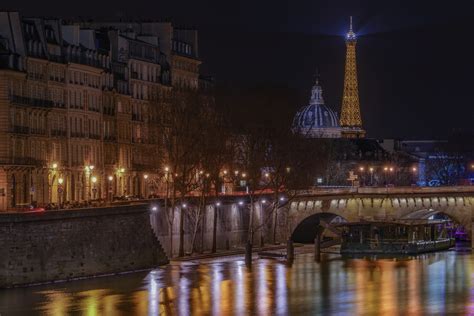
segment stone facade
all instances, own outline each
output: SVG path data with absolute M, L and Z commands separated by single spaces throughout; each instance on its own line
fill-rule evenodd
M 45 213 L 6 214 L 0 215 L 0 287 L 6 287 L 58 280 L 62 280 L 128 271 L 153 268 L 169 262 L 158 240 L 151 227 L 148 208 L 139 205 L 131 207 L 122 207 L 69 211 L 53 211 Z
M 160 151 L 164 110 L 175 90 L 194 89 L 204 86 L 199 73 L 197 30 L 178 29 L 168 22 L 125 23 L 71 22 L 54 19 L 21 17 L 18 12 L 0 12 L 0 210 L 20 208 L 33 201 L 42 204 L 70 201 L 82 201 L 113 196 L 132 195 L 142 196 L 153 193 L 145 176 L 154 177 L 161 158 Z

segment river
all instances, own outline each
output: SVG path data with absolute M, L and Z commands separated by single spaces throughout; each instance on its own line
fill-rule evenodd
M 298 254 L 291 266 L 280 260 L 255 258 L 251 270 L 244 265 L 243 257 L 238 256 L 192 262 L 174 262 L 168 266 L 149 271 L 30 287 L 0 290 L 0 315 L 116 315 L 310 315 L 323 314 L 354 315 L 383 315 L 462 314 L 474 314 L 474 256 L 469 249 L 458 246 L 454 250 L 411 257 L 375 259 L 342 258 L 335 254 L 323 254 L 321 263 L 315 263 L 310 252 Z

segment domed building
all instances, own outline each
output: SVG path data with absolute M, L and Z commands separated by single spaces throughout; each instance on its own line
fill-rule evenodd
M 341 128 L 339 124 L 339 119 L 337 113 L 325 105 L 322 93 L 322 88 L 319 83 L 319 79 L 317 79 L 312 89 L 309 105 L 302 107 L 297 113 L 293 122 L 293 132 L 309 138 L 341 138 Z

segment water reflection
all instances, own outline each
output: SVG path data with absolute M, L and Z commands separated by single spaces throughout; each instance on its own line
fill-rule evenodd
M 314 263 L 312 253 L 297 256 L 291 267 L 281 261 L 265 260 L 256 260 L 250 270 L 244 266 L 243 258 L 237 257 L 203 263 L 193 262 L 175 264 L 146 273 L 138 273 L 49 285 L 0 291 L 0 315 L 19 315 L 34 312 L 49 315 L 188 315 L 193 314 L 228 315 L 272 315 L 334 313 L 366 315 L 371 314 L 406 314 L 411 315 L 434 314 L 474 314 L 474 254 L 452 251 L 440 253 L 424 255 L 416 258 L 380 259 L 344 259 L 336 255 L 324 255 L 321 264 Z

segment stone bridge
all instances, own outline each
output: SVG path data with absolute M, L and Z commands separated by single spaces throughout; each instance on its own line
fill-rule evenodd
M 445 214 L 458 224 L 463 226 L 470 239 L 472 232 L 472 223 L 474 208 L 474 186 L 461 186 L 459 187 L 438 187 L 434 188 L 416 187 L 395 187 L 383 188 L 371 187 L 349 188 L 319 189 L 299 191 L 293 196 L 286 195 L 277 212 L 273 212 L 260 201 L 264 199 L 269 202 L 276 196 L 269 194 L 263 194 L 256 199 L 253 223 L 258 227 L 255 231 L 253 243 L 258 246 L 263 238 L 264 243 L 283 242 L 301 233 L 316 235 L 316 229 L 321 220 L 328 221 L 339 215 L 346 221 L 373 220 L 393 220 L 422 209 L 431 209 Z M 247 239 L 248 234 L 250 209 L 248 197 L 244 194 L 234 196 L 228 195 L 219 197 L 220 206 L 217 211 L 217 248 L 224 249 L 243 246 Z M 212 235 L 214 219 L 215 200 L 211 200 L 203 217 L 204 228 L 198 232 L 198 248 L 209 250 L 212 243 Z M 169 227 L 162 212 L 158 211 L 152 217 L 152 224 L 164 247 L 169 255 Z M 177 210 L 173 224 L 173 254 L 176 255 L 179 233 L 179 210 Z M 185 217 L 184 225 L 185 229 L 185 248 L 190 249 L 192 218 Z M 187 199 L 188 213 L 193 204 L 193 198 Z
M 423 187 L 396 187 L 382 188 L 368 187 L 302 191 L 279 210 L 280 215 L 278 223 L 280 240 L 286 236 L 292 236 L 317 225 L 320 219 L 326 220 L 338 215 L 347 221 L 372 220 L 391 220 L 398 219 L 413 212 L 423 209 L 432 209 L 448 216 L 455 222 L 463 227 L 471 240 L 472 230 L 472 223 L 474 208 L 474 186 L 461 186 L 459 187 L 437 187 L 433 188 Z

